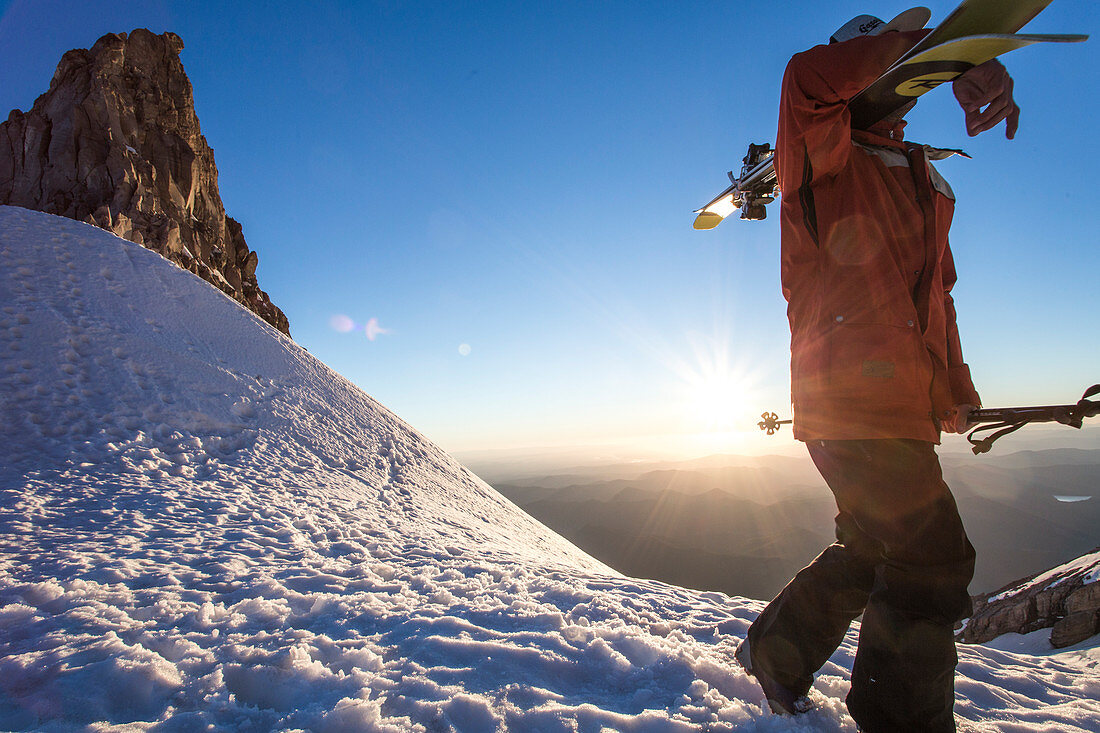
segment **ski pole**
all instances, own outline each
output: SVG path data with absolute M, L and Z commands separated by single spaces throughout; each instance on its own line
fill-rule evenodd
M 1084 419 L 1100 415 L 1100 400 L 1089 399 L 1100 394 L 1100 384 L 1095 384 L 1087 389 L 1076 404 L 975 409 L 968 414 L 968 425 L 976 425 L 966 436 L 975 454 L 988 452 L 996 440 L 1032 422 L 1056 422 L 1079 429 L 1083 426 Z M 769 435 L 775 434 L 783 424 L 792 424 L 792 420 L 780 420 L 775 412 L 763 412 L 758 427 Z M 985 437 L 979 437 L 979 433 L 985 433 L 994 431 Z
M 1100 393 L 1100 384 L 1095 384 L 1086 390 L 1081 399 L 1076 404 L 1064 405 L 979 409 L 968 414 L 969 422 L 980 424 L 967 434 L 967 440 L 971 443 L 973 452 L 977 454 L 988 452 L 996 440 L 1032 422 L 1057 422 L 1078 429 L 1082 428 L 1084 419 L 1100 414 L 1100 400 L 1088 399 Z M 991 433 L 984 437 L 979 437 L 979 433 Z

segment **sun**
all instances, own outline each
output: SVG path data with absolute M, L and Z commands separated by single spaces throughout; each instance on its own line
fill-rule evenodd
M 692 344 L 692 359 L 679 362 L 676 372 L 683 424 L 687 431 L 697 433 L 716 433 L 739 432 L 754 424 L 753 419 L 759 412 L 758 377 L 748 365 L 737 359 L 729 343 L 722 339 L 696 337 Z
M 696 426 L 698 432 L 722 432 L 743 430 L 756 409 L 753 396 L 744 379 L 732 373 L 699 374 L 685 385 L 685 419 Z

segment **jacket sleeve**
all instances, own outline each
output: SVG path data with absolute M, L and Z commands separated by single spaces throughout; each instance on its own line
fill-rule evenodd
M 920 30 L 904 33 L 892 32 L 876 36 L 860 37 L 843 43 L 820 45 L 792 57 L 785 71 L 781 92 L 779 128 L 777 138 L 776 168 L 780 186 L 786 194 L 817 179 L 828 176 L 843 168 L 851 151 L 851 123 L 847 103 L 885 71 L 890 65 L 924 36 L 928 31 Z
M 947 334 L 947 361 L 949 385 L 955 405 L 966 404 L 981 406 L 981 401 L 972 381 L 969 367 L 963 359 L 961 341 L 957 327 L 956 312 L 951 291 L 957 279 L 952 253 L 948 243 L 945 249 L 941 264 L 943 274 L 945 323 Z

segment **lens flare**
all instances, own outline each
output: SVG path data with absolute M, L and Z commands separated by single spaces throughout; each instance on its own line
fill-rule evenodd
M 330 319 L 330 327 L 334 330 L 341 333 L 348 333 L 352 331 L 356 328 L 356 324 L 351 318 L 346 315 L 340 314 L 335 314 Z
M 723 218 L 727 217 L 738 209 L 734 202 L 732 193 L 715 202 L 706 208 L 705 211 L 714 213 Z
M 356 323 L 353 319 L 346 315 L 342 314 L 336 314 L 331 317 L 329 321 L 331 328 L 340 333 L 350 333 L 358 331 L 362 331 L 368 340 L 375 341 L 379 335 L 383 335 L 391 333 L 390 329 L 383 328 L 379 323 L 377 317 L 371 317 L 365 325 Z
M 371 341 L 376 340 L 377 336 L 390 333 L 390 331 L 380 326 L 376 317 L 371 317 L 364 328 L 365 336 Z

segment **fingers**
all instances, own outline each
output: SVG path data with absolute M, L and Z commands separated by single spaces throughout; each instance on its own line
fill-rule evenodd
M 967 111 L 979 109 L 989 104 L 999 96 L 1003 94 L 1003 88 L 1001 84 L 994 85 L 977 76 L 971 77 L 964 75 L 953 84 L 954 94 L 961 107 Z
M 947 413 L 941 422 L 940 427 L 942 432 L 953 434 L 960 434 L 964 433 L 975 424 L 970 421 L 970 413 L 977 407 L 969 404 L 959 404 Z
M 974 136 L 994 127 L 1012 113 L 1016 106 L 1010 95 L 997 97 L 983 110 L 979 109 L 966 112 L 966 123 L 968 134 Z
M 1013 113 L 1018 121 L 1018 109 L 1013 99 L 1013 83 L 1007 73 L 1003 73 L 996 88 L 996 95 L 989 103 L 984 112 L 973 115 L 967 114 L 968 133 L 973 136 L 992 128 Z M 1014 126 L 1008 137 L 1011 139 L 1015 132 Z M 1009 132 L 1006 124 L 1006 134 Z
M 960 434 L 964 433 L 976 425 L 971 419 L 971 413 L 978 407 L 970 404 L 963 404 L 956 406 L 952 432 Z
M 1013 82 L 1005 67 L 994 59 L 971 69 L 954 81 L 953 88 L 956 98 L 965 114 L 965 122 L 968 134 L 974 136 L 993 128 L 1002 121 L 1006 121 L 1006 137 L 1012 139 L 1016 133 L 1020 111 L 1013 98 Z
M 959 407 L 954 427 L 956 433 L 961 434 L 966 432 L 970 424 L 969 415 L 972 409 L 970 405 L 963 405 Z
M 939 420 L 941 433 L 954 434 L 958 432 L 958 407 L 945 412 L 944 416 Z
M 970 136 L 974 136 L 993 128 L 1003 120 L 1006 120 L 1006 135 L 1007 139 L 1013 139 L 1018 127 L 1020 109 L 1010 96 L 1000 98 L 991 103 L 984 111 L 979 110 L 967 111 L 965 116 L 967 131 Z
M 1020 109 L 1014 102 L 1012 108 L 1006 119 L 1006 136 L 1009 140 L 1013 139 L 1018 128 Z

